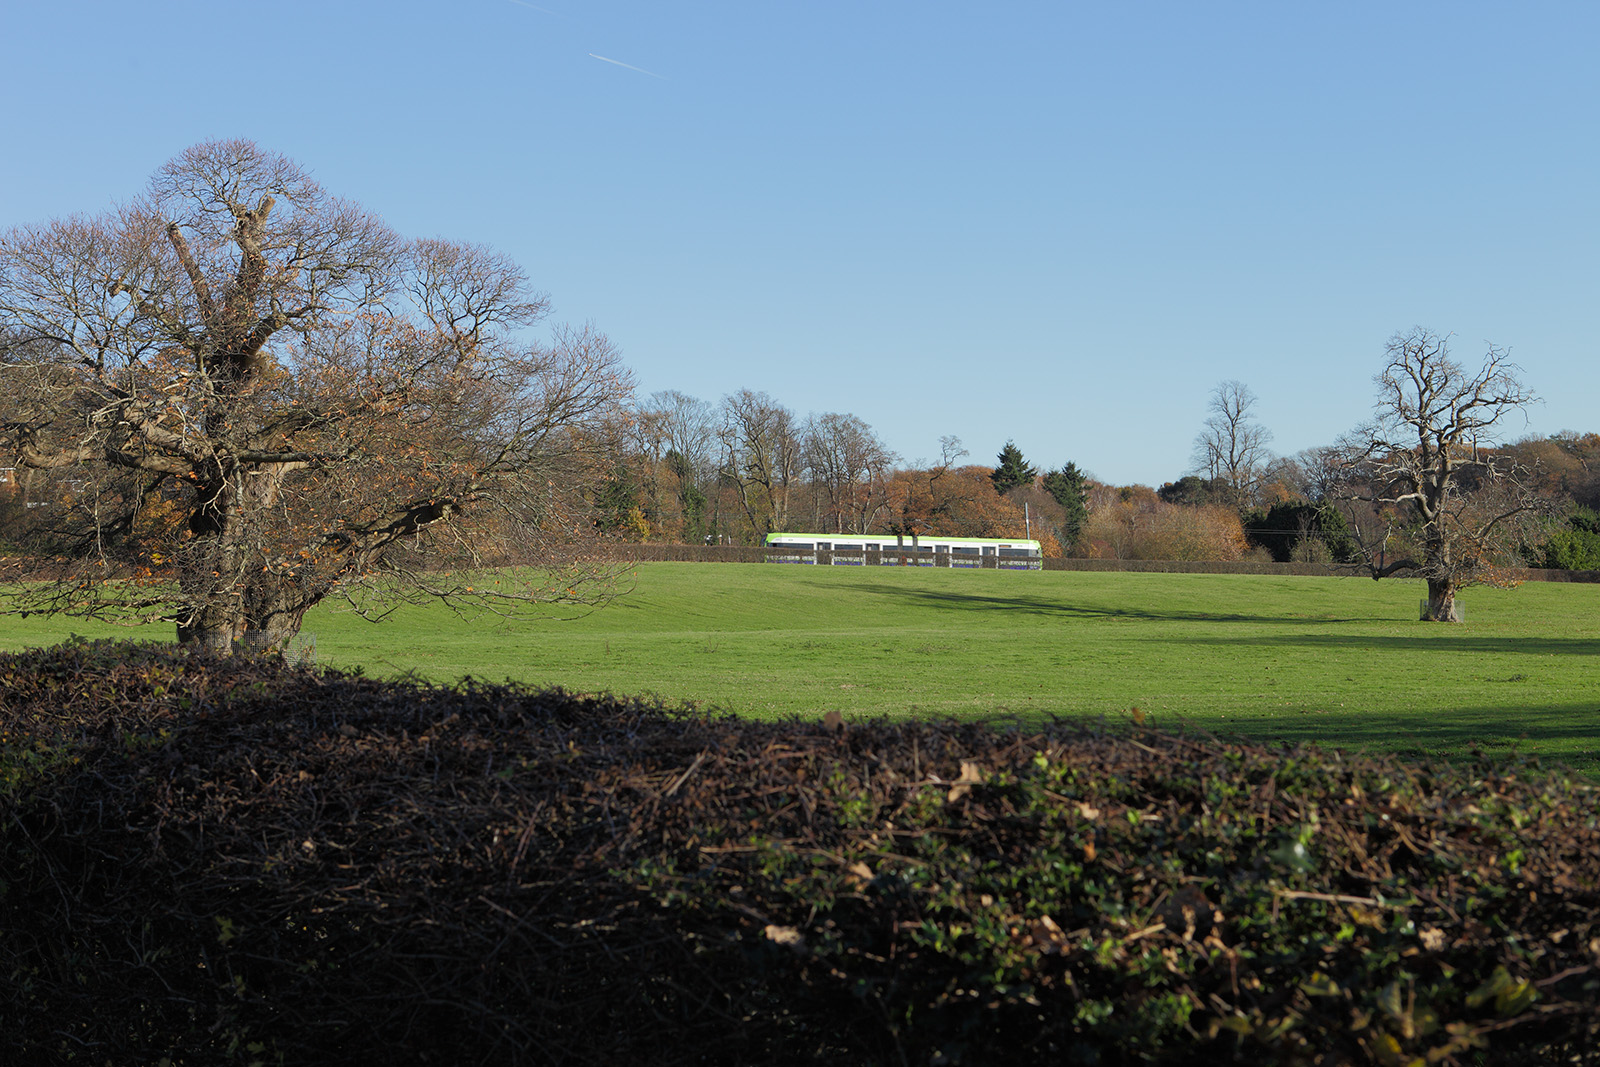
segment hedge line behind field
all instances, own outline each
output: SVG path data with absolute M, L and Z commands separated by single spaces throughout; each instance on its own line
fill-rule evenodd
M 1600 1057 L 1600 802 L 1592 788 L 1528 766 L 1415 767 L 1376 757 L 1136 732 L 1000 723 L 753 723 L 647 701 L 475 684 L 436 687 L 290 669 L 266 660 L 214 660 L 169 647 L 80 643 L 0 658 L 0 1063 L 228 1064 L 1262 1063 L 1573 1063 Z
M 1041 560 L 1041 570 L 1090 572 L 1191 573 L 1293 576 L 1366 576 L 1366 572 L 1347 566 L 1313 563 L 1201 560 L 1143 560 L 1064 557 L 1052 557 Z M 760 546 L 692 545 L 649 542 L 615 544 L 605 552 L 608 557 L 621 562 L 692 562 L 761 563 L 775 557 L 786 559 L 794 557 L 794 549 L 770 549 Z M 1502 569 L 1500 577 L 1511 581 L 1543 581 L 1565 583 L 1600 583 L 1600 570 L 1566 570 L 1516 567 Z

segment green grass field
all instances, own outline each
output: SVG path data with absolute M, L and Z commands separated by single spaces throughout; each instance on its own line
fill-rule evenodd
M 1529 583 L 1515 590 L 1473 589 L 1464 594 L 1467 623 L 1451 626 L 1414 622 L 1421 584 L 1348 578 L 1051 572 L 1004 572 L 655 563 L 638 566 L 634 591 L 611 606 L 576 620 L 509 626 L 492 619 L 462 620 L 440 609 L 403 610 L 379 626 L 327 609 L 307 618 L 322 662 L 384 677 L 412 673 L 434 681 L 473 676 L 590 691 L 653 693 L 759 716 L 842 711 L 847 717 L 1010 714 L 1122 719 L 1137 705 L 1156 723 L 1266 739 L 1364 746 L 1414 753 L 1462 754 L 1475 742 L 1491 752 L 1519 748 L 1600 775 L 1600 586 Z M 0 647 L 50 643 L 69 634 L 146 636 L 64 620 L 0 620 Z

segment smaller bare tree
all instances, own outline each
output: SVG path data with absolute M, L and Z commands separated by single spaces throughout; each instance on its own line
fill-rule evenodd
M 1268 445 L 1272 433 L 1257 422 L 1253 413 L 1258 398 L 1244 383 L 1230 379 L 1219 384 L 1212 392 L 1209 407 L 1211 413 L 1194 443 L 1193 469 L 1196 474 L 1227 487 L 1233 506 L 1242 506 L 1252 501 L 1263 476 L 1273 457 Z
M 1337 444 L 1304 449 L 1286 460 L 1284 477 L 1290 488 L 1313 503 L 1321 503 L 1333 499 L 1338 493 L 1345 477 L 1345 454 Z
M 723 398 L 719 411 L 721 422 L 718 433 L 722 457 L 721 476 L 734 486 L 750 528 L 749 535 L 757 544 L 769 533 L 784 529 L 790 519 L 790 490 L 798 481 L 804 463 L 800 427 L 792 411 L 764 393 L 745 389 Z
M 718 418 L 716 408 L 708 402 L 675 390 L 656 391 L 638 408 L 633 428 L 636 447 L 642 452 L 645 486 L 652 500 L 659 502 L 661 494 L 659 482 L 662 472 L 670 475 L 684 539 L 696 540 L 703 534 L 708 492 L 713 490 L 717 472 Z
M 813 482 L 827 499 L 826 520 L 836 533 L 866 534 L 888 504 L 887 479 L 890 467 L 899 457 L 880 441 L 867 423 L 851 414 L 828 413 L 809 417 L 804 426 L 803 442 L 805 468 Z
M 1394 575 L 1415 575 L 1427 581 L 1428 597 L 1422 618 L 1432 621 L 1459 621 L 1455 598 L 1462 587 L 1501 580 L 1497 566 L 1514 558 L 1527 522 L 1542 507 L 1525 469 L 1491 447 L 1501 420 L 1538 399 L 1523 383 L 1506 349 L 1490 345 L 1479 370 L 1471 374 L 1449 355 L 1448 338 L 1419 327 L 1390 339 L 1385 368 L 1375 379 L 1379 392 L 1375 418 L 1343 439 L 1344 474 L 1336 493 L 1361 551 L 1361 567 L 1376 580 Z

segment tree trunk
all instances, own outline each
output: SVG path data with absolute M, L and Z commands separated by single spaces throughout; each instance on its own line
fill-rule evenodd
M 246 628 L 241 598 L 232 578 L 238 569 L 235 552 L 231 551 L 225 534 L 196 535 L 192 542 L 192 554 L 179 581 L 190 612 L 188 618 L 177 623 L 177 639 L 180 644 L 194 643 L 218 655 L 229 655 Z
M 292 613 L 292 622 L 282 617 L 285 598 L 278 579 L 259 572 L 259 553 L 251 550 L 260 540 L 260 531 L 253 528 L 254 520 L 275 500 L 281 473 L 274 465 L 237 469 L 200 488 L 199 501 L 189 519 L 191 554 L 180 583 L 193 614 L 178 626 L 178 643 L 194 642 L 216 655 L 229 656 L 241 642 L 259 651 L 276 650 L 297 632 L 304 607 Z
M 228 656 L 241 644 L 251 652 L 282 652 L 299 632 L 308 606 L 294 589 L 284 589 L 280 582 L 264 579 L 252 583 L 244 592 L 242 606 L 225 590 L 214 590 L 211 595 L 214 601 L 202 608 L 192 622 L 177 624 L 178 643 L 194 643 L 216 654 Z
M 1456 586 L 1454 580 L 1430 578 L 1428 582 L 1428 597 L 1422 617 L 1422 621 L 1447 622 L 1457 622 L 1461 621 L 1456 604 Z
M 254 652 L 284 652 L 291 640 L 300 632 L 304 614 L 311 605 L 294 577 L 262 573 L 254 576 L 244 593 L 245 645 Z
M 297 576 L 252 566 L 242 594 L 243 642 L 254 652 L 282 652 L 301 627 L 303 616 L 315 597 L 309 597 Z M 289 468 L 286 464 L 265 463 L 251 465 L 240 483 L 238 493 L 242 505 L 241 517 L 257 520 L 278 502 L 281 486 Z M 261 544 L 264 539 L 258 532 L 251 543 Z
M 180 644 L 195 644 L 214 654 L 226 656 L 231 654 L 235 643 L 243 633 L 243 623 L 237 614 L 214 605 L 206 605 L 192 622 L 179 622 L 177 626 L 177 639 Z
M 1446 531 L 1438 496 L 1431 496 L 1425 503 L 1424 514 L 1427 519 L 1423 540 L 1425 550 L 1428 597 L 1422 616 L 1423 621 L 1446 622 L 1460 622 L 1455 601 L 1458 585 L 1457 568 L 1453 558 L 1453 547 Z

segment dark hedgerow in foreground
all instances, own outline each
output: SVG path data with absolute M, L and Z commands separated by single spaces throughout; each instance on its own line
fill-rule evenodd
M 1591 788 L 1519 764 L 1413 767 L 1378 757 L 1070 727 L 958 723 L 754 723 L 642 701 L 466 683 L 443 688 L 289 669 L 267 661 L 213 660 L 168 647 L 80 643 L 0 658 L 0 1062 L 111 1064 L 972 1064 L 1003 1063 L 1556 1064 L 1600 1061 L 1600 802 Z

